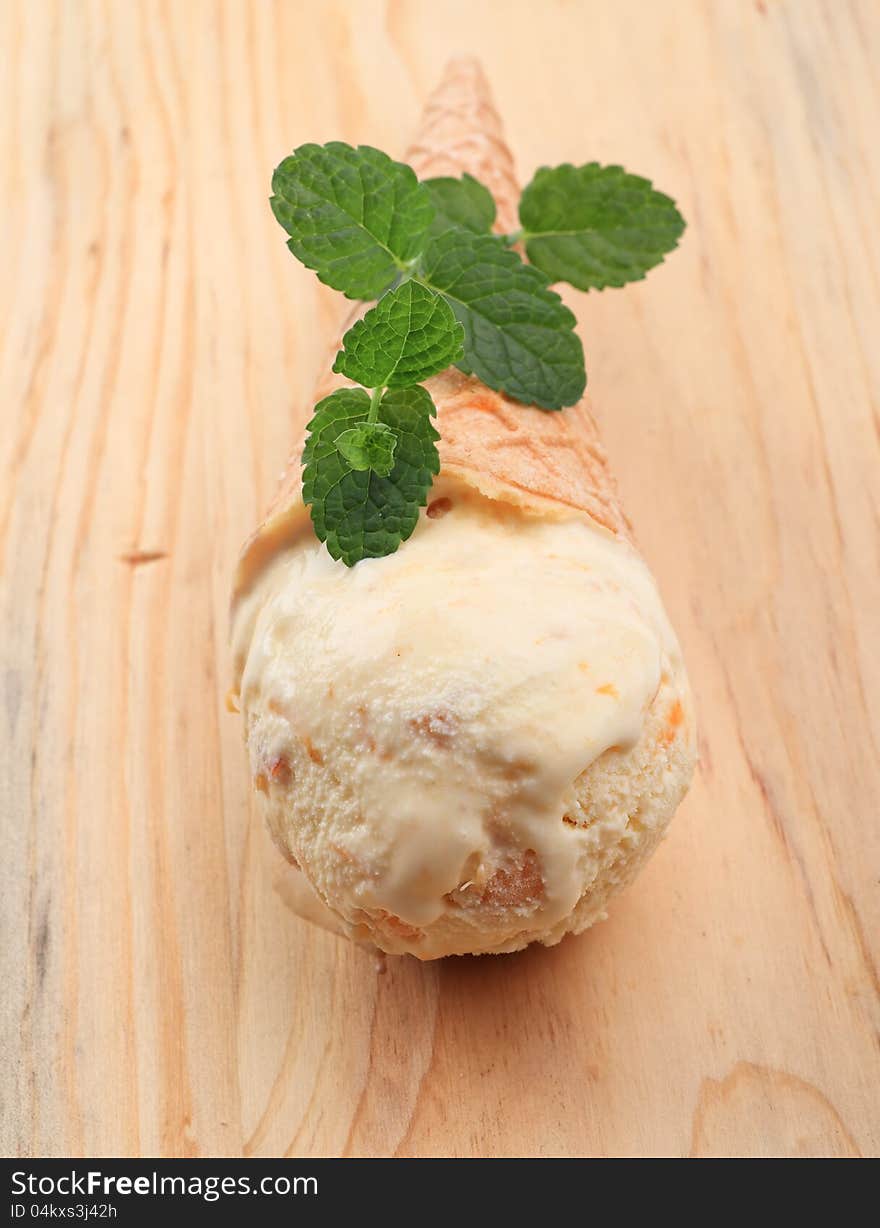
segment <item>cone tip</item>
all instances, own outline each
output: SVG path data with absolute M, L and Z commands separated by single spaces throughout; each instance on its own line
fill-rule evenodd
M 472 96 L 475 103 L 482 102 L 491 102 L 491 91 L 485 70 L 480 58 L 468 53 L 459 53 L 450 57 L 446 62 L 437 85 L 432 92 L 432 96 L 442 95 L 452 89 Z
M 504 140 L 501 122 L 493 103 L 487 78 L 480 60 L 471 54 L 453 56 L 446 64 L 439 83 L 427 100 L 417 135 L 410 148 L 407 160 L 420 177 L 452 176 L 457 177 L 466 172 L 481 181 L 492 193 L 497 205 L 496 229 L 506 234 L 516 228 L 516 210 L 519 192 L 510 151 Z

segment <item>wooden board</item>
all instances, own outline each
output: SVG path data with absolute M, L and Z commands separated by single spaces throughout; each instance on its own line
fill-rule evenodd
M 874 0 L 680 0 L 534 3 L 484 0 L 157 4 L 21 0 L 0 5 L 2 448 L 2 686 L 2 1152 L 20 1154 L 320 1155 L 875 1154 L 880 1150 L 877 942 L 880 926 L 878 822 L 880 265 L 879 10 Z M 263 508 L 288 450 L 290 405 L 308 395 L 341 302 L 290 257 L 266 203 L 272 166 L 302 140 L 367 141 L 399 154 L 447 56 L 464 49 L 483 57 L 524 179 L 539 163 L 617 161 L 652 178 L 678 200 L 690 224 L 682 250 L 643 283 L 601 295 L 566 295 L 581 319 L 595 407 L 634 523 L 685 646 L 701 715 L 701 772 L 660 853 L 602 926 L 555 949 L 485 960 L 377 962 L 290 914 L 267 841 L 252 817 L 238 720 L 226 713 L 228 583 L 239 544 Z

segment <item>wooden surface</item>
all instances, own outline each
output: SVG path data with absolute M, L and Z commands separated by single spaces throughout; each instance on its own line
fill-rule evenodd
M 880 8 L 874 0 L 685 0 L 546 3 L 448 2 L 136 3 L 8 0 L 0 6 L 0 181 L 2 680 L 2 1152 L 22 1154 L 876 1154 L 880 1148 L 877 945 L 880 574 L 878 567 L 878 394 L 880 390 L 880 91 Z M 272 166 L 302 140 L 364 140 L 399 154 L 448 54 L 465 49 L 483 57 L 524 179 L 539 162 L 621 161 L 675 195 L 690 223 L 682 249 L 642 284 L 600 295 L 567 295 L 582 323 L 594 404 L 636 529 L 683 641 L 702 719 L 701 772 L 661 851 L 602 926 L 547 952 L 428 965 L 393 960 L 382 975 L 373 958 L 295 919 L 285 904 L 275 857 L 251 815 L 238 720 L 226 713 L 228 585 L 238 546 L 267 500 L 289 444 L 288 408 L 309 392 L 341 302 L 290 257 L 266 202 Z

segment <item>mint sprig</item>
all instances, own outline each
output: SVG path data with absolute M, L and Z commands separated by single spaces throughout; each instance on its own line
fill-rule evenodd
M 594 163 L 539 169 L 520 200 L 521 232 L 494 236 L 495 202 L 487 189 L 470 175 L 418 181 L 412 169 L 371 147 L 335 143 L 302 146 L 280 164 L 273 177 L 272 211 L 289 236 L 289 249 L 324 282 L 354 299 L 379 300 L 345 335 L 333 369 L 361 387 L 340 389 L 316 405 L 303 454 L 303 493 L 316 533 L 333 557 L 348 565 L 394 552 L 413 531 L 439 465 L 434 403 L 421 382 L 452 364 L 514 399 L 547 410 L 559 410 L 579 400 L 587 378 L 574 316 L 550 286 L 561 280 L 583 289 L 617 286 L 641 277 L 675 247 L 685 226 L 673 202 L 642 178 Z M 529 264 L 513 249 L 524 246 Z
M 627 173 L 620 167 L 591 163 L 578 167 L 567 164 L 554 168 L 540 168 L 524 191 L 518 208 L 528 260 L 543 271 L 551 281 L 565 281 L 582 290 L 616 287 L 641 278 L 677 245 L 685 224 L 672 199 L 653 188 L 649 180 Z
M 406 387 L 419 383 L 461 359 L 464 330 L 450 307 L 442 297 L 415 281 L 408 281 L 385 294 L 376 307 L 372 309 L 345 334 L 343 346 L 334 363 L 333 370 L 368 388 L 385 387 Z

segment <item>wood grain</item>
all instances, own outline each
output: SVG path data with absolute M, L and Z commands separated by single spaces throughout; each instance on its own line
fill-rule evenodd
M 8 2 L 0 6 L 0 164 L 4 223 L 0 230 L 2 666 L 2 1150 L 8 1154 L 565 1154 L 876 1154 L 880 1148 L 878 1025 L 880 691 L 880 429 L 880 145 L 877 141 L 880 12 L 874 0 L 562 1 L 535 6 L 514 0 L 202 3 Z M 377 963 L 289 913 L 274 855 L 251 816 L 238 720 L 226 714 L 228 585 L 237 549 L 267 501 L 289 444 L 289 407 L 309 392 L 341 304 L 290 258 L 266 204 L 270 168 L 298 142 L 338 137 L 400 151 L 447 56 L 465 50 L 483 57 L 524 179 L 540 162 L 615 160 L 650 176 L 679 200 L 690 225 L 682 250 L 644 283 L 602 295 L 566 295 L 581 319 L 596 412 L 640 542 L 659 579 L 690 663 L 702 725 L 702 770 L 661 852 L 603 925 L 554 949 L 498 959 Z

